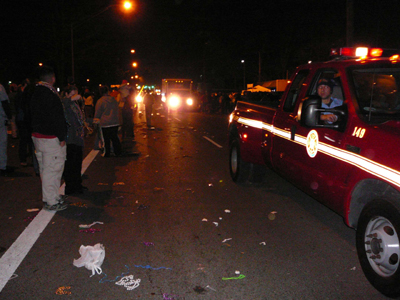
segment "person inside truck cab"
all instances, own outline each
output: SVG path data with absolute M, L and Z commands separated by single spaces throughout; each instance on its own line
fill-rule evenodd
M 323 78 L 318 81 L 317 86 L 317 94 L 321 97 L 322 101 L 322 108 L 332 108 L 337 107 L 343 105 L 343 100 L 332 97 L 333 90 L 335 85 L 335 82 L 331 79 L 327 79 Z M 326 123 L 331 124 L 337 121 L 338 120 L 338 116 L 334 114 L 330 113 L 322 113 L 320 119 Z

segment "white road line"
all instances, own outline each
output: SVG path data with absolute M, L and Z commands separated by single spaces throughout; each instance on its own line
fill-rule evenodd
M 216 146 L 220 148 L 224 148 L 223 147 L 215 142 L 209 138 L 205 136 L 202 137 L 204 138 Z
M 28 226 L 17 239 L 3 255 L 0 259 L 0 293 L 4 287 L 28 253 L 55 214 L 55 212 L 50 212 L 42 209 L 34 219 L 30 223 Z M 99 152 L 98 150 L 92 150 L 82 163 L 82 175 L 86 170 L 87 168 Z M 64 192 L 65 183 L 60 188 L 60 194 Z
M 183 122 L 181 120 L 175 117 L 173 118 L 180 122 Z

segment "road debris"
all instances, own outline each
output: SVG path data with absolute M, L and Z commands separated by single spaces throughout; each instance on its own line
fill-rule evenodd
M 117 282 L 115 282 L 116 285 L 120 285 L 125 287 L 128 290 L 132 290 L 138 287 L 140 284 L 141 279 L 137 279 L 135 280 L 133 275 L 128 275 L 130 276 L 125 276 L 120 280 Z
M 55 293 L 58 295 L 70 295 L 71 293 L 70 288 L 71 290 L 71 286 L 61 286 L 63 287 L 59 287 L 56 291 Z
M 193 289 L 196 293 L 200 294 L 204 294 L 206 291 L 205 289 L 200 286 L 197 286 Z
M 84 266 L 87 269 L 92 271 L 92 275 L 90 277 L 94 276 L 96 273 L 101 275 L 102 271 L 101 266 L 104 260 L 105 256 L 105 247 L 99 243 L 93 246 L 85 246 L 81 245 L 79 252 L 81 256 L 79 259 L 73 261 L 73 265 L 79 268 Z
M 233 280 L 242 279 L 246 277 L 246 276 L 242 274 L 237 277 L 232 277 L 226 278 L 228 277 L 223 277 L 222 280 Z
M 144 242 L 142 243 L 146 246 L 154 246 L 154 243 L 150 242 Z
M 87 229 L 83 229 L 79 230 L 79 232 L 92 233 L 99 232 L 102 230 L 94 228 L 89 228 Z
M 27 212 L 35 212 L 40 210 L 38 208 L 34 208 L 32 209 L 27 209 Z
M 149 208 L 151 206 L 145 206 L 147 205 L 140 204 L 137 209 L 140 210 L 144 210 Z
M 144 266 L 140 265 L 134 265 L 135 267 L 140 268 L 151 269 L 156 270 L 165 269 L 172 270 L 171 268 L 163 267 L 154 268 L 149 265 Z
M 213 288 L 208 285 L 205 287 L 208 288 L 216 292 L 216 289 Z
M 273 211 L 268 214 L 268 219 L 270 220 L 274 220 L 276 216 L 274 216 L 278 213 L 275 211 Z
M 105 223 L 98 221 L 96 221 L 91 224 L 87 225 L 83 224 L 79 225 L 79 228 L 89 228 L 96 224 L 103 224 Z
M 85 204 L 81 202 L 77 202 L 69 204 L 70 206 L 74 206 L 86 208 L 88 207 L 87 204 Z

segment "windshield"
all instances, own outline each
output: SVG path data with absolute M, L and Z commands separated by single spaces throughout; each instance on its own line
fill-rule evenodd
M 400 83 L 400 68 L 391 67 L 387 67 L 365 68 L 353 69 L 351 73 L 353 80 L 358 104 L 361 113 L 367 116 L 369 120 L 378 117 L 388 119 L 398 119 L 400 115 L 400 95 L 398 90 Z

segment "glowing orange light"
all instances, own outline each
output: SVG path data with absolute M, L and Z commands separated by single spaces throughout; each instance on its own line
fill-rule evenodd
M 129 1 L 125 1 L 123 4 L 124 9 L 127 10 L 128 10 L 132 9 L 132 5 L 133 6 L 131 2 Z
M 382 56 L 383 50 L 380 48 L 372 48 L 370 51 L 370 56 L 373 57 L 378 57 Z
M 243 138 L 246 139 L 247 139 L 248 135 L 247 137 L 247 134 L 243 134 Z
M 397 54 L 392 56 L 391 55 L 390 60 L 396 60 L 396 62 L 399 58 L 399 55 Z

